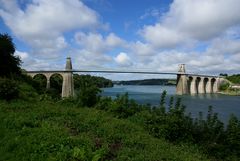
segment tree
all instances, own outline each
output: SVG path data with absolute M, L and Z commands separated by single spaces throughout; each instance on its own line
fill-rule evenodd
M 100 87 L 99 89 L 90 75 L 89 75 L 85 77 L 81 77 L 83 78 L 79 80 L 80 85 L 78 90 L 76 94 L 77 95 L 77 99 L 78 105 L 83 106 L 91 107 L 95 105 L 99 100 L 100 98 L 99 93 L 101 92 Z
M 21 62 L 20 58 L 16 56 L 14 56 L 15 50 L 15 46 L 13 42 L 12 43 L 12 38 L 7 34 L 0 34 L 0 77 L 10 77 L 13 75 L 19 75 L 21 72 L 20 66 Z

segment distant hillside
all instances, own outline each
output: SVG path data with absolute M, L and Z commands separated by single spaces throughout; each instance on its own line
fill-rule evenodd
M 174 79 L 145 79 L 143 80 L 137 80 L 121 81 L 114 81 L 113 83 L 117 85 L 176 85 L 176 80 Z
M 235 75 L 227 76 L 226 79 L 227 79 L 233 83 L 236 84 L 240 84 L 240 74 L 233 74 Z

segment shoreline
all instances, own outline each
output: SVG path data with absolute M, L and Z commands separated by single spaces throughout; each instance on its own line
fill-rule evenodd
M 221 91 L 216 93 L 230 96 L 240 96 L 240 91 L 235 92 L 231 91 L 232 92 L 226 91 Z

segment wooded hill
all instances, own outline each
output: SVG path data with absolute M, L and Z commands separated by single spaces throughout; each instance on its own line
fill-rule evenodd
M 137 80 L 121 81 L 115 81 L 112 83 L 119 85 L 176 85 L 176 80 L 174 79 L 145 79 L 143 80 Z

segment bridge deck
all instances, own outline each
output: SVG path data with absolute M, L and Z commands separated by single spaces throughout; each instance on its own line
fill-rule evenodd
M 123 73 L 128 74 L 147 74 L 160 75 L 164 74 L 165 75 L 175 75 L 179 74 L 192 76 L 196 76 L 213 77 L 218 77 L 220 76 L 211 75 L 195 74 L 191 73 L 187 73 L 171 72 L 157 72 L 141 71 L 124 71 L 108 70 L 54 70 L 48 71 L 41 70 L 37 71 L 27 71 L 27 73 L 63 73 L 67 72 L 80 73 L 117 73 L 122 74 L 120 73 L 125 74 Z

